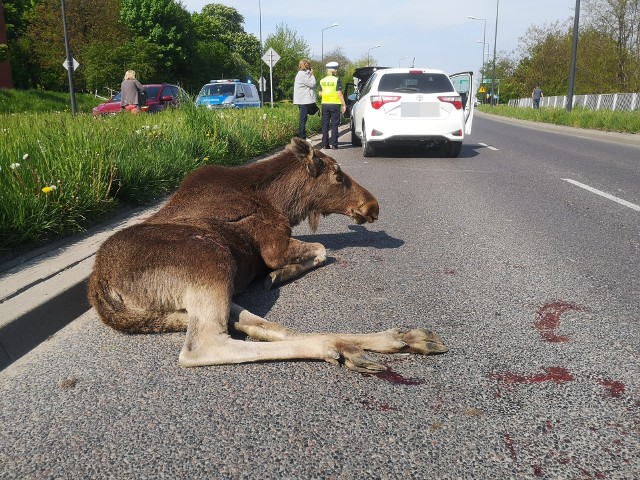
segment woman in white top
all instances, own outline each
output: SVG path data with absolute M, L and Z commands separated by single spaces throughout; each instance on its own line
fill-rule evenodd
M 308 114 L 317 112 L 316 97 L 315 91 L 316 85 L 316 81 L 309 60 L 305 58 L 299 61 L 299 69 L 295 77 L 294 86 L 293 103 L 299 107 L 299 131 L 298 136 L 306 140 L 306 124 Z

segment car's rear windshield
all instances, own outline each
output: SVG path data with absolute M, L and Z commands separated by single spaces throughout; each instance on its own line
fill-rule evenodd
M 418 72 L 420 73 L 391 73 L 383 74 L 378 87 L 378 91 L 391 92 L 429 93 L 453 92 L 454 89 L 448 76 L 444 74 Z
M 206 85 L 201 89 L 200 94 L 202 96 L 225 95 L 225 96 L 234 95 L 235 91 L 235 84 L 225 83 L 227 84 L 216 84 Z

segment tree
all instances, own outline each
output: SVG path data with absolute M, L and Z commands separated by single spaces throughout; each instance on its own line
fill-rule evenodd
M 189 60 L 195 48 L 195 44 L 192 38 L 193 34 L 191 16 L 181 3 L 177 3 L 173 0 L 121 0 L 120 15 L 123 22 L 134 34 L 157 46 L 159 54 L 156 60 L 157 71 L 163 72 L 164 81 L 186 81 L 190 72 Z
M 164 72 L 156 70 L 157 60 L 161 54 L 158 46 L 141 37 L 136 37 L 117 46 L 102 42 L 96 42 L 85 48 L 83 57 L 86 64 L 84 74 L 87 88 L 100 94 L 105 94 L 105 88 L 110 92 L 119 89 L 125 71 L 131 69 L 135 71 L 137 79 L 144 83 L 158 83 L 163 82 Z
M 274 99 L 279 100 L 284 98 L 291 99 L 293 96 L 293 88 L 295 76 L 298 68 L 298 63 L 300 59 L 309 57 L 310 49 L 306 41 L 293 30 L 283 23 L 276 25 L 276 32 L 268 36 L 265 42 L 265 49 L 272 48 L 280 55 L 280 59 L 273 69 Z
M 196 54 L 198 70 L 193 72 L 191 80 L 193 84 L 201 84 L 211 79 L 218 78 L 228 78 L 255 79 L 259 71 L 260 53 L 259 40 L 254 36 L 246 33 L 243 28 L 244 17 L 234 8 L 219 4 L 207 4 L 200 13 L 192 14 L 194 29 L 197 34 Z
M 35 6 L 31 21 L 26 30 L 24 45 L 37 64 L 38 86 L 45 89 L 56 90 L 65 90 L 68 86 L 67 72 L 61 67 L 66 56 L 60 2 L 56 0 L 44 0 Z M 119 23 L 119 0 L 93 0 L 89 2 L 81 0 L 66 0 L 66 12 L 69 40 L 73 55 L 84 67 L 83 51 L 97 39 L 106 44 L 117 45 L 125 38 L 125 33 Z M 79 90 L 87 87 L 81 69 L 74 79 L 75 87 Z
M 587 13 L 586 20 L 588 25 L 594 30 L 609 36 L 613 39 L 613 54 L 617 61 L 615 72 L 617 77 L 618 88 L 624 92 L 640 88 L 640 0 L 587 0 L 585 9 Z

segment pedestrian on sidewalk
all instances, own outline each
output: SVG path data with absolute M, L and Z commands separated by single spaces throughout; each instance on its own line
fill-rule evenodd
M 298 136 L 303 139 L 307 139 L 306 130 L 307 116 L 317 113 L 318 109 L 316 102 L 316 96 L 315 92 L 316 86 L 316 79 L 309 59 L 303 58 L 299 63 L 298 69 L 294 82 L 293 103 L 299 107 L 299 121 Z

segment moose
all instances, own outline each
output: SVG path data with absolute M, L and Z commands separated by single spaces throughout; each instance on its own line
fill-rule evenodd
M 179 365 L 186 367 L 278 360 L 309 359 L 341 364 L 354 371 L 377 373 L 388 368 L 366 356 L 365 351 L 388 353 L 406 352 L 422 354 L 447 352 L 447 348 L 435 333 L 419 329 L 404 330 L 394 329 L 369 334 L 301 333 L 257 316 L 233 302 L 233 296 L 264 276 L 264 286 L 269 290 L 326 263 L 327 255 L 324 245 L 292 239 L 292 228 L 307 219 L 313 232 L 317 228 L 320 217 L 335 213 L 348 216 L 358 224 L 371 223 L 378 219 L 379 206 L 375 197 L 345 173 L 333 158 L 310 146 L 305 140 L 294 137 L 286 149 L 269 159 L 234 167 L 206 165 L 190 173 L 163 207 L 143 222 L 118 231 L 99 247 L 88 286 L 88 298 L 103 322 L 119 331 L 132 334 L 186 331 L 186 337 L 179 356 Z M 258 341 L 245 341 L 231 337 L 230 333 L 240 333 Z

